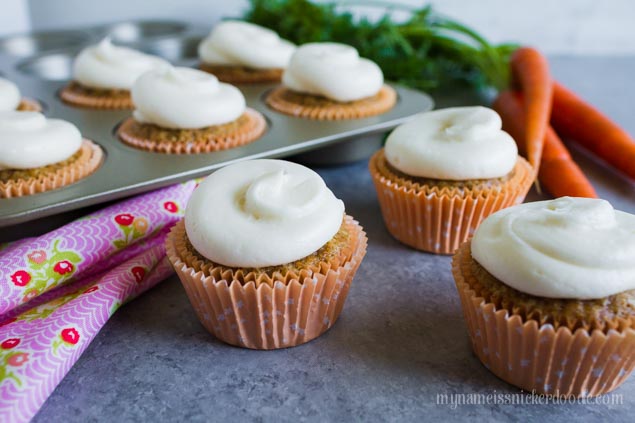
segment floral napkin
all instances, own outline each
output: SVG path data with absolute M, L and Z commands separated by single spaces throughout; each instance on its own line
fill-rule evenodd
M 136 297 L 169 276 L 172 270 L 165 256 L 164 241 L 169 230 L 182 216 L 185 205 L 196 185 L 194 180 L 123 201 L 39 237 L 18 241 L 0 249 L 0 422 L 27 421 L 31 419 L 113 313 L 122 304 Z

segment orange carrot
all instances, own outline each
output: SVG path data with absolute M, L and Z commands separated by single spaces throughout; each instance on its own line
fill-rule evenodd
M 599 111 L 563 86 L 554 81 L 553 110 L 551 120 L 552 125 L 560 135 L 583 146 L 614 167 L 635 180 L 635 140 L 625 131 Z
M 552 101 L 552 91 L 553 87 L 546 58 L 534 48 L 524 47 L 515 51 L 511 58 L 511 65 L 512 77 L 518 89 L 522 92 L 524 100 L 525 122 L 523 134 L 524 142 L 527 148 L 526 157 L 537 172 L 540 164 L 542 149 L 550 117 Z
M 546 132 L 542 154 L 542 159 L 538 175 L 539 179 L 546 190 L 555 197 L 567 196 L 597 198 L 595 190 L 578 166 L 572 159 L 568 151 L 554 130 L 548 125 Z M 500 92 L 492 107 L 500 114 L 503 121 L 503 128 L 516 140 L 521 154 L 526 153 L 528 145 L 524 142 L 525 129 L 524 125 L 526 114 L 523 108 L 523 102 L 519 94 L 508 91 Z

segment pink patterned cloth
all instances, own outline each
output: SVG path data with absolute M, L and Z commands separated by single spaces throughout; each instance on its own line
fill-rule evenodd
M 169 276 L 172 270 L 165 256 L 164 241 L 170 227 L 181 218 L 187 201 L 196 185 L 194 180 L 127 200 L 75 221 L 40 237 L 19 241 L 0 250 L 0 422 L 27 421 L 31 419 L 113 313 L 119 306 L 144 292 Z

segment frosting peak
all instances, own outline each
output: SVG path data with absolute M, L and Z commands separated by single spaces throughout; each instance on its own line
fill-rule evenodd
M 635 215 L 615 210 L 606 200 L 564 197 L 555 200 L 529 203 L 502 210 L 488 217 L 477 230 L 472 241 L 472 255 L 486 270 L 506 284 L 520 291 L 533 295 L 552 298 L 598 299 L 635 288 Z
M 84 86 L 108 89 L 120 89 L 129 90 L 137 78 L 145 72 L 167 64 L 163 59 L 142 53 L 132 49 L 113 45 L 108 37 L 95 45 L 88 47 L 80 52 L 73 65 L 73 78 Z
M 186 209 L 185 222 L 188 239 L 199 253 L 216 263 L 236 267 L 261 267 L 285 264 L 301 259 L 315 252 L 330 240 L 339 230 L 343 218 L 344 206 L 327 187 L 319 175 L 304 166 L 280 160 L 254 160 L 241 162 L 228 166 L 213 173 L 195 190 Z
M 396 128 L 387 139 L 385 149 L 386 158 L 392 166 L 411 176 L 450 180 L 486 179 L 502 177 L 511 172 L 516 163 L 518 153 L 516 145 L 511 136 L 502 130 L 502 122 L 500 116 L 493 110 L 478 106 L 449 108 L 419 114 L 410 121 Z
M 21 100 L 21 96 L 17 85 L 7 79 L 0 77 L 0 112 L 16 110 L 19 105 Z
M 78 151 L 81 146 L 82 138 L 78 129 L 70 123 L 62 120 L 54 119 L 47 119 L 43 114 L 35 112 L 27 112 L 12 111 L 8 112 L 0 112 L 0 169 L 29 169 L 41 167 L 63 161 L 69 158 Z
M 236 119 L 245 111 L 246 105 L 244 97 L 238 89 L 231 85 L 219 82 L 215 76 L 195 69 L 167 66 L 145 73 L 136 81 L 131 90 L 133 102 L 135 106 L 134 117 L 137 121 L 155 124 L 162 127 L 171 128 L 193 129 L 222 124 L 230 122 Z
M 223 21 L 214 28 L 208 37 L 203 40 L 198 48 L 199 55 L 203 62 L 218 65 L 241 66 L 258 69 L 286 68 L 290 58 L 295 50 L 295 45 L 279 37 L 277 33 L 269 29 L 250 23 L 239 21 Z
M 300 46 L 293 55 L 289 64 L 283 75 L 283 84 L 292 90 L 326 97 L 341 102 L 353 101 L 372 96 L 378 93 L 383 84 L 383 74 L 380 68 L 372 61 L 359 57 L 358 51 L 353 47 L 344 44 L 330 43 L 310 43 Z

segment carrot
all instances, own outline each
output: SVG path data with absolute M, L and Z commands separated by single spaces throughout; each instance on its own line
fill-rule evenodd
M 526 156 L 531 164 L 537 172 L 540 164 L 543 145 L 551 111 L 553 86 L 546 58 L 538 51 L 529 47 L 522 47 L 515 51 L 510 62 L 513 81 L 522 93 L 524 98 L 525 120 L 523 138 L 527 149 Z
M 552 125 L 560 135 L 583 146 L 605 161 L 631 178 L 635 178 L 635 140 L 624 130 L 606 116 L 559 83 L 554 82 L 553 110 L 551 120 Z
M 578 166 L 572 159 L 568 151 L 552 127 L 547 126 L 538 177 L 545 189 L 555 197 L 567 196 L 597 198 L 595 190 Z M 525 131 L 524 125 L 526 114 L 523 108 L 523 102 L 519 95 L 510 91 L 503 91 L 499 95 L 493 104 L 494 109 L 500 114 L 503 121 L 503 127 L 517 142 L 521 154 L 526 152 L 528 147 L 524 142 L 523 135 Z

